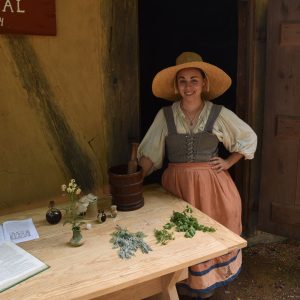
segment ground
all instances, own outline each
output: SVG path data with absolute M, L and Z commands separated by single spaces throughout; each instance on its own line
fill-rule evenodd
M 300 241 L 290 240 L 286 239 L 278 242 L 252 244 L 243 250 L 243 266 L 242 271 L 237 279 L 225 288 L 220 288 L 209 300 L 249 300 L 300 300 Z

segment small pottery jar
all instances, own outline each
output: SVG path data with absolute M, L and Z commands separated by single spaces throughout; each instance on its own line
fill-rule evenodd
M 110 208 L 111 216 L 113 218 L 115 218 L 117 215 L 117 206 L 116 205 L 112 205 Z
M 48 208 L 49 206 L 49 208 L 47 212 L 46 213 L 46 219 L 49 224 L 58 224 L 62 217 L 62 215 L 61 211 L 57 208 L 55 208 L 55 202 L 50 200 Z
M 87 209 L 86 213 L 85 218 L 90 219 L 96 219 L 97 217 L 97 211 L 98 213 L 97 205 L 97 201 L 90 201 L 88 206 Z

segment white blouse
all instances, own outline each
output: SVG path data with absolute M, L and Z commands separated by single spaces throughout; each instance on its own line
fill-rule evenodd
M 223 143 L 225 148 L 230 152 L 237 152 L 243 155 L 247 159 L 253 159 L 257 144 L 257 136 L 250 126 L 242 120 L 235 114 L 227 108 L 223 107 L 217 119 L 214 124 L 212 133 L 216 135 L 219 141 Z M 151 126 L 139 146 L 138 151 L 138 160 L 143 156 L 148 157 L 153 163 L 153 171 L 161 168 L 163 163 L 165 147 L 165 138 L 168 133 L 167 125 L 163 110 L 164 109 L 160 109 L 155 118 Z M 186 123 L 184 114 L 180 107 L 180 101 L 175 101 L 172 106 L 176 128 L 178 133 L 189 133 L 190 131 Z M 192 131 L 194 133 L 203 131 L 213 103 L 209 101 L 205 101 L 205 104 Z

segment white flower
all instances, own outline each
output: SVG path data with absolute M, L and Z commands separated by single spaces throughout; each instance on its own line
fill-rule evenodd
M 89 200 L 89 202 L 96 202 L 98 198 L 96 197 L 98 196 L 96 196 L 91 193 L 90 193 L 86 196 Z
M 80 203 L 88 205 L 89 204 L 89 200 L 87 196 L 85 196 L 81 197 L 78 201 Z
M 83 223 L 79 221 L 83 218 L 82 213 L 86 212 L 89 202 L 85 197 L 78 199 L 79 197 L 78 195 L 82 192 L 80 188 L 78 186 L 75 181 L 75 179 L 71 179 L 67 186 L 66 184 L 61 185 L 62 190 L 67 192 L 68 194 L 69 202 L 69 206 L 66 210 L 66 223 L 68 223 L 72 224 L 72 227 L 79 227 Z
M 87 202 L 88 203 L 84 202 L 79 202 L 76 204 L 78 213 L 82 213 L 86 211 L 87 209 L 87 207 L 89 203 Z

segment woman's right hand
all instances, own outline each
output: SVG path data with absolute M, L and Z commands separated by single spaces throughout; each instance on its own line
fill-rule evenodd
M 139 161 L 139 165 L 141 166 L 142 170 L 142 174 L 143 178 L 148 175 L 152 168 L 153 167 L 153 163 L 148 157 L 142 156 Z

